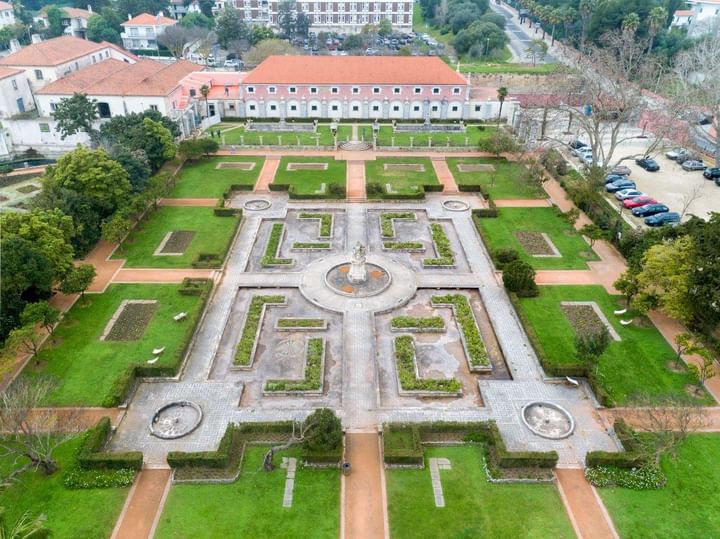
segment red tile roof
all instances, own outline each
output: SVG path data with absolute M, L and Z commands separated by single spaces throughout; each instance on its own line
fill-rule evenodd
M 691 10 L 677 10 L 674 12 L 674 16 L 679 17 L 688 17 L 693 16 L 694 12 Z
M 129 57 L 134 58 L 132 54 L 122 50 L 113 45 L 106 42 L 97 43 L 72 36 L 66 35 L 26 46 L 19 51 L 0 59 L 0 65 L 17 66 L 55 66 L 63 64 L 77 58 L 101 51 L 109 47 L 121 51 Z
M 271 56 L 250 72 L 243 82 L 247 84 L 426 84 L 438 84 L 442 85 L 465 84 L 467 79 L 457 73 L 438 57 L 358 56 L 307 56 Z
M 152 15 L 148 13 L 142 13 L 129 20 L 122 23 L 122 26 L 158 26 L 173 25 L 177 23 L 178 21 L 174 19 L 162 16 Z
M 78 8 L 70 7 L 60 7 L 61 11 L 65 13 L 68 18 L 80 18 L 89 19 L 94 13 L 87 10 Z M 42 8 L 41 11 L 42 15 L 46 17 L 47 15 L 47 9 L 51 6 L 47 5 Z
M 23 71 L 21 70 L 16 69 L 7 67 L 0 66 L 0 79 L 4 79 L 11 76 L 17 75 L 23 73 Z M 1 10 L 1 5 L 0 8 Z
M 13 5 L 7 2 L 1 1 L 0 2 L 0 10 L 2 11 L 10 9 L 13 9 Z
M 36 92 L 41 95 L 71 95 L 77 92 L 92 95 L 141 96 L 165 96 L 171 93 L 179 84 L 182 79 L 192 72 L 202 70 L 202 66 L 183 60 L 179 60 L 170 64 L 164 64 L 154 60 L 142 59 L 133 64 L 113 59 L 109 59 L 74 72 L 68 76 L 51 83 Z

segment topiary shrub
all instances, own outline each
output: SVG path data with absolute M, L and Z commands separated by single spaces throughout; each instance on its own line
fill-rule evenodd
M 534 297 L 538 295 L 539 291 L 535 281 L 535 270 L 527 263 L 521 260 L 516 260 L 507 264 L 503 271 L 503 283 L 506 289 L 517 294 L 520 297 Z
M 303 447 L 305 451 L 314 453 L 329 452 L 338 449 L 342 443 L 342 428 L 340 420 L 336 415 L 333 410 L 326 408 L 315 410 L 305 421 L 306 430 L 303 442 Z
M 517 250 L 513 249 L 499 249 L 494 252 L 494 256 L 498 269 L 503 269 L 507 265 L 519 259 L 519 254 Z

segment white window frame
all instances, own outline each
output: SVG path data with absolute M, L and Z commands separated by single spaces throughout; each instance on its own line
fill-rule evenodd
M 381 92 L 381 88 L 379 87 L 373 87 L 372 93 L 375 95 L 379 95 Z
M 422 93 L 422 88 L 420 87 L 415 87 L 413 91 L 415 95 L 418 95 Z
M 453 90 L 453 94 L 455 95 L 459 95 L 461 93 L 461 89 L 458 87 L 454 87 Z
M 330 92 L 331 90 L 331 94 L 339 94 L 339 88 L 337 87 L 331 87 Z

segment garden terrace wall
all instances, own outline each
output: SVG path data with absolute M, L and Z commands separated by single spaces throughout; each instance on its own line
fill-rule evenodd
M 392 466 L 407 466 L 422 467 L 424 463 L 424 454 L 421 442 L 418 428 L 414 425 L 387 424 L 383 426 L 383 451 L 385 464 Z M 411 447 L 397 447 L 392 443 L 403 434 L 410 437 L 411 441 Z
M 613 466 L 627 469 L 641 467 L 649 463 L 649 457 L 641 453 L 639 445 L 636 439 L 636 434 L 631 427 L 628 426 L 623 419 L 617 419 L 614 424 L 615 433 L 626 451 L 620 452 L 591 451 L 586 454 L 586 464 L 588 467 L 603 466 Z
M 206 305 L 211 294 L 213 282 L 207 278 L 205 288 L 198 286 L 200 279 L 191 281 L 197 283 L 192 286 L 184 286 L 177 292 L 186 295 L 196 295 L 201 297 L 201 304 L 194 314 L 186 319 L 187 324 L 183 338 L 183 344 L 177 350 L 170 363 L 166 365 L 133 365 L 124 371 L 114 382 L 109 393 L 102 402 L 102 407 L 115 407 L 120 405 L 128 399 L 134 388 L 138 378 L 173 377 L 177 375 L 192 341 L 199 322 L 204 315 Z M 183 285 L 191 283 L 189 281 L 183 281 Z
M 86 469 L 124 469 L 141 470 L 143 463 L 143 455 L 140 451 L 130 452 L 105 452 L 103 451 L 112 432 L 111 422 L 108 417 L 102 417 L 95 426 L 85 433 L 85 437 L 79 449 L 77 460 L 81 468 Z

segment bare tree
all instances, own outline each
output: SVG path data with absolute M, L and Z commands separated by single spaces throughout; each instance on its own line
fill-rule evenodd
M 53 456 L 54 451 L 69 438 L 75 436 L 80 427 L 76 414 L 70 413 L 59 416 L 54 410 L 39 407 L 54 386 L 52 381 L 43 378 L 31 380 L 20 378 L 0 395 L 0 431 L 7 434 L 0 438 L 0 456 L 13 458 L 13 464 L 8 475 L 4 478 L 4 482 L 11 481 L 18 475 L 27 470 L 38 469 L 49 475 L 56 471 L 58 466 Z
M 697 42 L 692 48 L 679 54 L 676 65 L 677 78 L 679 82 L 676 97 L 679 110 L 683 111 L 683 115 L 699 144 L 714 152 L 715 167 L 720 167 L 720 84 L 720 20 L 717 20 L 708 34 Z M 709 123 L 699 123 L 704 119 L 709 119 Z
M 266 453 L 263 459 L 263 469 L 266 471 L 272 471 L 274 468 L 273 459 L 276 452 L 287 449 L 292 446 L 303 442 L 308 430 L 313 425 L 307 422 L 304 423 L 293 421 L 293 425 L 291 437 L 284 443 L 270 448 Z
M 703 185 L 695 185 L 690 192 L 684 194 L 681 200 L 682 204 L 680 219 L 682 220 L 689 208 L 695 201 L 701 197 Z
M 157 41 L 166 48 L 177 58 L 182 58 L 186 45 L 205 36 L 207 31 L 197 27 L 192 27 L 186 28 L 178 24 L 169 27 L 161 34 L 157 35 Z

